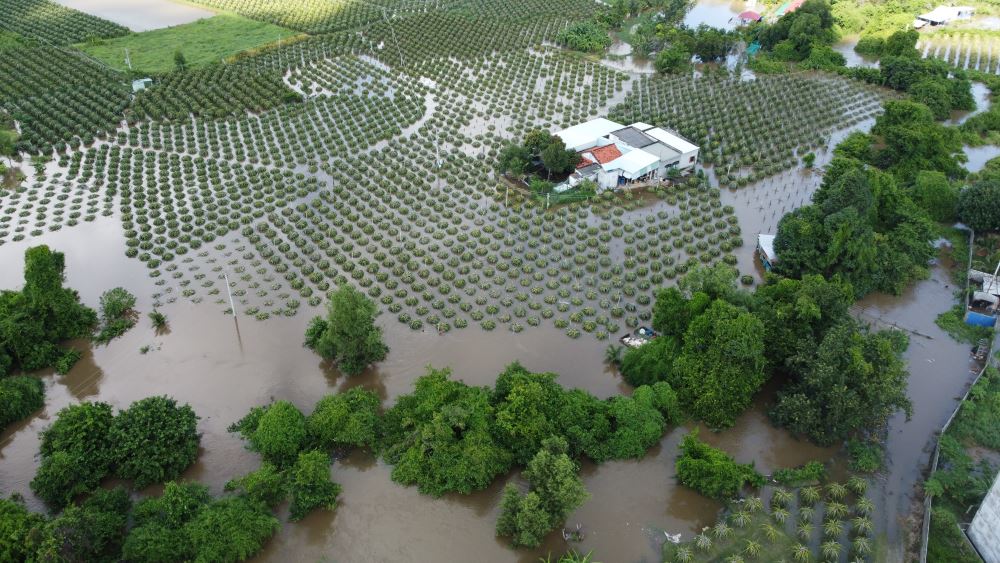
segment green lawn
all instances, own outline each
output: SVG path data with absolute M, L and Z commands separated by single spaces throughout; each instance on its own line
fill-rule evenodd
M 80 49 L 115 68 L 125 70 L 124 50 L 128 49 L 133 69 L 148 73 L 167 72 L 175 69 L 174 54 L 177 49 L 181 50 L 189 67 L 201 66 L 247 50 L 297 35 L 294 31 L 271 24 L 247 19 L 234 15 L 224 14 L 186 24 L 129 35 L 113 39 L 78 45 Z

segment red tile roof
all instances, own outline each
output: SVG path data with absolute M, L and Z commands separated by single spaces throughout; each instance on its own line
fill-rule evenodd
M 592 160 L 582 155 L 580 161 L 575 168 L 581 169 L 591 165 L 596 164 Z
M 589 150 L 599 164 L 605 164 L 614 160 L 622 156 L 622 154 L 618 148 L 613 144 Z

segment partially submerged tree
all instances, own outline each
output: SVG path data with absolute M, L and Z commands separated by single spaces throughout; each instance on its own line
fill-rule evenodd
M 315 317 L 307 330 L 305 344 L 322 356 L 335 362 L 340 370 L 348 375 L 357 375 L 370 365 L 385 359 L 389 349 L 383 341 L 381 328 L 375 324 L 375 318 L 379 313 L 375 304 L 362 293 L 347 284 L 343 284 L 330 295 L 327 318 Z

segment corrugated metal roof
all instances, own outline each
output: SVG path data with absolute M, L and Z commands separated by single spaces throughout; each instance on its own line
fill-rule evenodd
M 629 146 L 637 148 L 642 148 L 651 145 L 657 141 L 636 128 L 630 127 L 626 127 L 615 131 L 612 134 Z
M 585 148 L 592 146 L 598 138 L 605 136 L 616 130 L 621 129 L 624 125 L 602 118 L 598 118 L 593 120 L 579 124 L 573 126 L 554 133 L 554 135 L 560 137 L 569 149 L 578 151 Z

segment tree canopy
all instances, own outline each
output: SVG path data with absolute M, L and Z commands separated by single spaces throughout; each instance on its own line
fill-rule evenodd
M 121 478 L 132 480 L 136 488 L 143 488 L 151 484 L 175 479 L 197 459 L 200 437 L 196 428 L 198 417 L 189 405 L 178 405 L 174 399 L 163 396 L 155 396 L 137 401 L 116 416 L 110 430 L 110 439 L 114 445 L 116 474 Z
M 802 367 L 796 379 L 780 392 L 771 416 L 778 423 L 795 433 L 805 435 L 820 445 L 831 445 L 847 439 L 854 430 L 877 428 L 899 409 L 910 415 L 912 406 L 906 395 L 907 370 L 901 356 L 908 344 L 904 333 L 896 331 L 867 332 L 848 319 L 831 328 L 815 350 L 802 350 L 793 361 Z
M 21 291 L 0 291 L 0 377 L 16 370 L 33 371 L 54 365 L 64 353 L 57 347 L 59 343 L 75 338 L 89 337 L 97 320 L 96 313 L 79 302 L 79 296 L 75 291 L 63 287 L 65 264 L 65 256 L 61 253 L 52 251 L 46 246 L 36 246 L 25 251 L 25 285 Z
M 24 418 L 43 407 L 44 403 L 44 385 L 40 379 L 30 376 L 14 376 L 4 377 L 0 376 L 0 428 Z
M 340 370 L 348 375 L 357 375 L 370 365 L 385 359 L 389 349 L 383 341 L 381 328 L 375 324 L 375 318 L 379 313 L 377 306 L 362 293 L 349 285 L 343 284 L 331 294 L 326 318 L 317 317 L 313 319 L 306 333 L 306 345 L 324 357 L 335 362 Z
M 708 497 L 720 500 L 729 500 L 735 498 L 746 484 L 762 487 L 766 480 L 754 468 L 752 464 L 739 464 L 723 451 L 712 447 L 698 439 L 697 431 L 685 434 L 680 446 L 680 455 L 675 464 L 676 475 L 680 483 L 691 488 Z
M 961 190 L 958 195 L 957 210 L 958 216 L 961 221 L 977 231 L 1000 231 L 1000 179 L 990 178 L 976 182 Z
M 354 447 L 374 447 L 377 435 L 380 401 L 376 393 L 356 387 L 342 393 L 324 396 L 316 405 L 313 412 L 306 420 L 307 433 L 310 441 L 324 449 Z
M 249 442 L 248 448 L 257 452 L 266 460 L 282 468 L 292 465 L 305 445 L 307 436 L 306 419 L 299 409 L 287 401 L 277 401 L 266 406 L 255 407 L 242 419 L 229 427 L 229 431 L 238 433 Z

